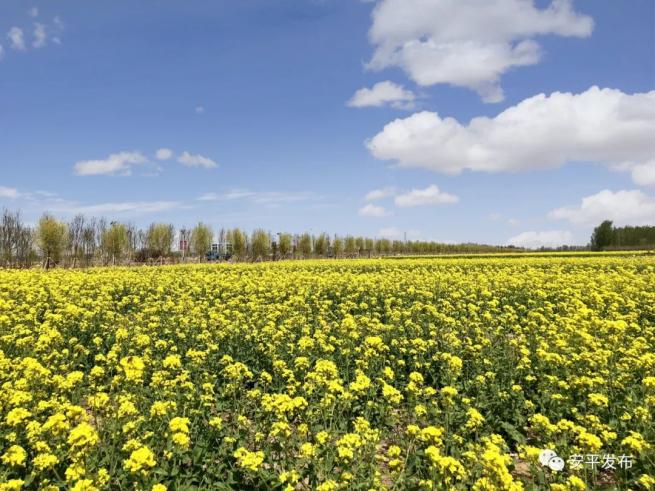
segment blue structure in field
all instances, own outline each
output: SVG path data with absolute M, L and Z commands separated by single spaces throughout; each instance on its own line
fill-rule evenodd
M 233 247 L 231 243 L 228 242 L 212 243 L 211 250 L 206 253 L 206 258 L 208 261 L 212 261 L 229 260 L 233 255 Z

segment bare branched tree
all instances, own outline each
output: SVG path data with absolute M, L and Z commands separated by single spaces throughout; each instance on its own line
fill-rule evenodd
M 68 223 L 68 234 L 69 252 L 72 263 L 72 267 L 76 267 L 78 262 L 82 259 L 84 250 L 83 248 L 84 244 L 83 238 L 83 234 L 85 226 L 85 218 L 83 214 L 78 214 Z

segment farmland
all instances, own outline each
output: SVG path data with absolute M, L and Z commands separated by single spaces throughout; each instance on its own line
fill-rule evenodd
M 602 256 L 413 258 L 386 260 L 283 261 L 276 263 L 0 272 L 0 489 L 321 489 L 543 489 L 628 488 L 655 489 L 655 257 L 619 255 Z M 559 473 L 537 461 L 542 449 L 552 449 L 567 462 Z M 597 466 L 585 460 L 598 455 Z M 576 467 L 574 456 L 585 457 Z

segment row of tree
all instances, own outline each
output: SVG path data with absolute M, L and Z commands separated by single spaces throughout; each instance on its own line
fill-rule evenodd
M 519 250 L 513 247 L 493 246 L 474 244 L 448 244 L 426 241 L 406 241 L 356 236 L 330 236 L 325 233 L 316 235 L 305 233 L 295 235 L 288 233 L 273 234 L 259 228 L 248 234 L 239 228 L 219 230 L 217 234 L 207 225 L 199 223 L 192 228 L 175 228 L 172 224 L 154 223 L 143 230 L 131 224 L 77 215 L 66 223 L 48 214 L 43 215 L 35 227 L 31 228 L 23 223 L 19 213 L 4 209 L 0 225 L 0 267 L 30 267 L 39 263 L 47 269 L 56 265 L 71 267 L 173 261 L 193 259 L 202 261 L 215 243 L 228 245 L 233 260 L 263 260 L 291 258 L 333 257 L 337 258 L 402 254 L 484 253 Z
M 592 250 L 601 251 L 601 250 L 636 249 L 646 249 L 655 247 L 655 226 L 634 226 L 614 227 L 613 222 L 609 220 L 605 220 L 597 227 L 593 231 L 590 241 L 590 246 Z

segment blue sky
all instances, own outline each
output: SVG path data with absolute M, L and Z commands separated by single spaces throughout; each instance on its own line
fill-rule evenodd
M 46 210 L 66 219 L 79 211 L 146 225 L 155 220 L 190 225 L 200 220 L 215 226 L 298 232 L 304 231 L 414 238 L 445 241 L 529 245 L 587 242 L 591 228 L 604 218 L 627 224 L 655 223 L 655 5 L 649 0 L 528 1 L 524 0 L 377 0 L 122 1 L 102 2 L 2 0 L 0 20 L 0 205 L 19 210 L 32 223 Z

